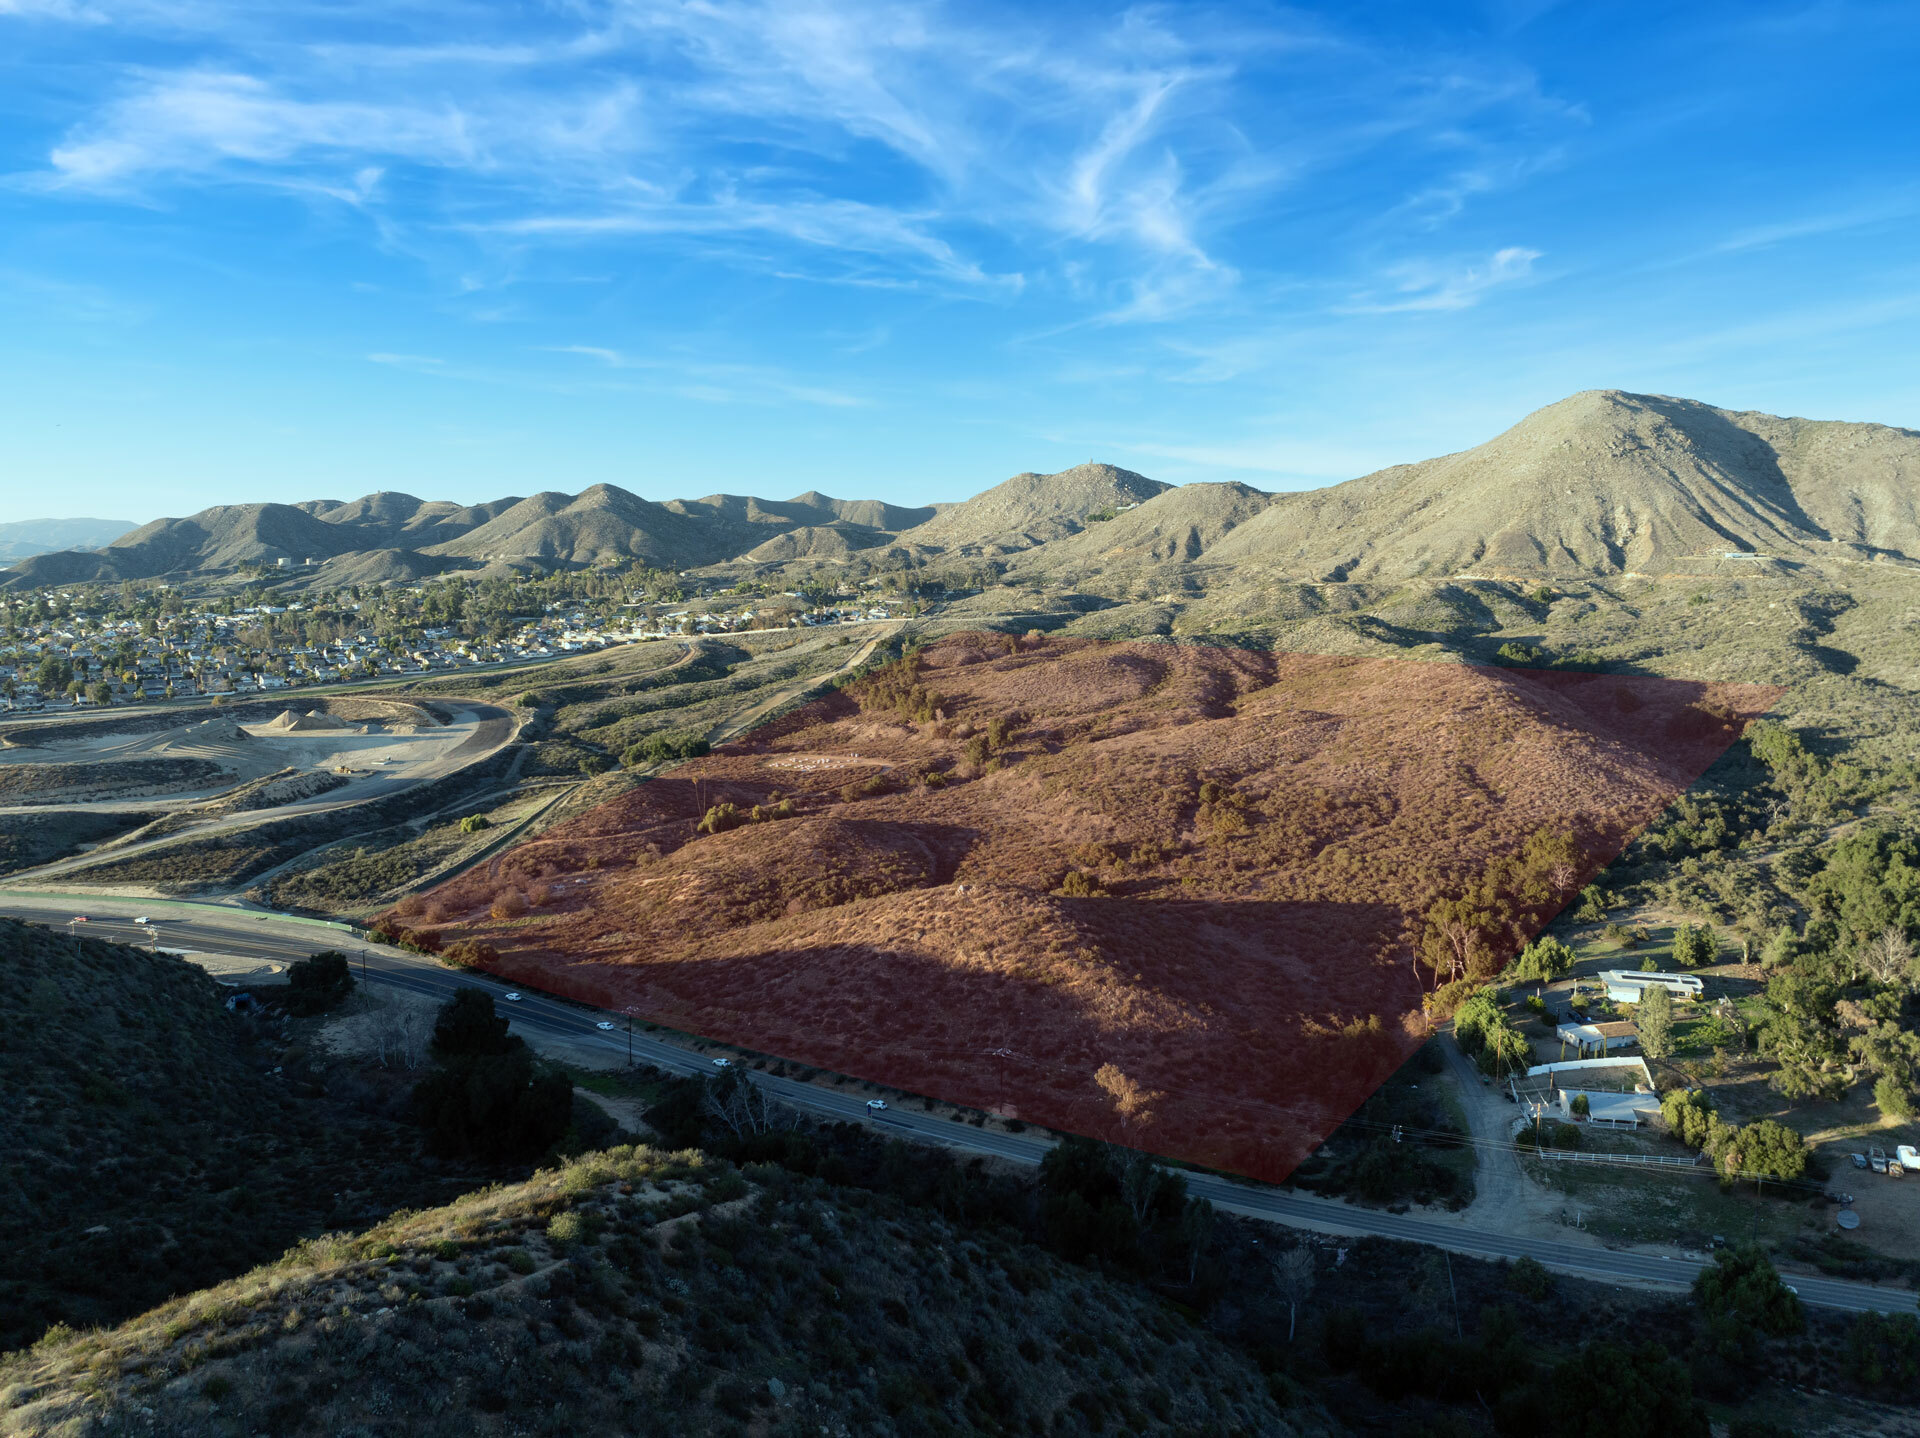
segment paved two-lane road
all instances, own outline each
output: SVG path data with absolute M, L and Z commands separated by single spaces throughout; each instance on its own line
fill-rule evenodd
M 487 975 L 450 970 L 430 960 L 366 943 L 346 928 L 220 905 L 0 892 L 0 914 L 58 925 L 77 913 L 88 915 L 88 936 L 144 944 L 146 933 L 130 919 L 145 914 L 157 921 L 162 948 L 288 963 L 324 947 L 342 949 L 374 982 L 440 998 L 465 985 L 476 985 L 500 997 L 512 987 Z M 1592 1280 L 1622 1284 L 1688 1285 L 1705 1264 L 1701 1260 L 1514 1236 L 1428 1218 L 1392 1214 L 1202 1173 L 1188 1173 L 1188 1190 L 1229 1212 L 1288 1225 L 1342 1234 L 1402 1239 L 1490 1260 L 1530 1256 L 1549 1268 Z M 865 1121 L 913 1140 L 936 1143 L 959 1152 L 1036 1165 L 1051 1145 L 1045 1136 L 999 1132 L 896 1106 L 879 1115 L 869 1114 L 865 1091 L 848 1092 L 750 1070 L 750 1077 L 792 1105 L 836 1120 Z M 622 1016 L 525 992 L 519 1002 L 499 1006 L 530 1042 L 545 1036 L 625 1054 L 629 1040 Z M 1805 1303 L 1846 1311 L 1914 1312 L 1917 1301 L 1909 1290 L 1796 1274 L 1789 1277 Z M 630 1037 L 634 1058 L 676 1074 L 712 1073 L 712 1059 L 651 1035 L 636 1033 Z M 604 1032 L 595 1026 L 606 1019 L 622 1024 L 620 1031 Z

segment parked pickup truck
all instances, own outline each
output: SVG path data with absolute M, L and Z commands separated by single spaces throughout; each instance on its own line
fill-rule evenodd
M 1890 1177 L 1899 1178 L 1910 1172 L 1920 1172 L 1920 1150 L 1911 1145 L 1902 1144 L 1897 1146 L 1894 1157 L 1888 1166 L 1887 1172 Z
M 1868 1165 L 1874 1173 L 1886 1174 L 1889 1170 L 1889 1162 L 1884 1149 L 1876 1145 L 1868 1148 Z

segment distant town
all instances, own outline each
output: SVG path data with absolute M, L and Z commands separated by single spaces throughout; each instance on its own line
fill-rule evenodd
M 288 598 L 256 588 L 239 596 L 196 598 L 165 584 L 48 591 L 0 600 L 0 712 L 43 712 L 208 696 L 245 696 L 316 685 L 373 681 L 530 662 L 618 645 L 683 636 L 865 622 L 922 612 L 921 599 L 879 593 L 883 581 L 868 580 L 856 589 L 773 590 L 757 585 L 689 589 L 669 576 L 649 574 L 639 581 L 619 575 L 563 575 L 531 580 L 434 581 L 408 586 L 352 588 Z

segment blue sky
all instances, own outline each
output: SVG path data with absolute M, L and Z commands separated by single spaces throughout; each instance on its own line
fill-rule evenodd
M 1103 458 L 1173 482 L 1231 477 L 1270 489 L 1313 486 L 1479 442 L 1542 403 L 1602 385 L 1680 394 L 1731 407 L 1919 426 L 1920 13 L 1911 4 L 1554 4 L 1547 0 L 1274 7 L 557 0 L 543 4 L 0 0 L 0 519 L 86 514 L 142 521 L 215 503 L 353 496 L 383 487 L 467 501 L 610 481 L 649 496 L 824 491 L 912 503 L 963 497 L 1015 472 Z

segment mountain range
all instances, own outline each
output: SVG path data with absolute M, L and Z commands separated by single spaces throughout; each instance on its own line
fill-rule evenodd
M 35 554 L 65 549 L 81 549 L 103 545 L 134 527 L 129 522 L 86 518 L 40 519 L 0 523 L 0 564 L 12 563 Z
M 771 575 L 794 565 L 890 566 L 953 559 L 998 561 L 1013 571 L 1075 583 L 1097 574 L 1253 568 L 1314 581 L 1380 581 L 1459 574 L 1562 577 L 1683 571 L 1704 561 L 1804 563 L 1838 559 L 1920 562 L 1920 432 L 1875 424 L 1782 418 L 1667 397 L 1598 389 L 1544 407 L 1483 445 L 1306 492 L 1271 494 L 1238 483 L 1167 484 L 1093 461 L 1055 474 L 1022 473 L 959 504 L 906 508 L 809 492 L 784 501 L 725 495 L 656 503 L 609 484 L 466 506 L 386 492 L 356 500 L 224 506 L 144 525 L 95 550 L 72 548 L 25 557 L 0 576 L 5 588 L 152 578 L 284 559 L 322 584 L 408 580 L 447 571 L 518 572 L 631 560 L 678 571 L 712 566 Z

